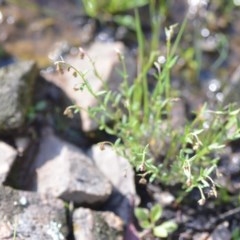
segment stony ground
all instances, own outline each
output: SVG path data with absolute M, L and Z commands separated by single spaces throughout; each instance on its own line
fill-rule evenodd
M 89 62 L 80 59 L 78 47 L 83 46 L 85 51 L 95 59 L 97 68 L 101 70 L 102 77 L 114 89 L 118 89 L 119 77 L 115 70 L 119 64 L 115 49 L 124 53 L 130 77 L 136 74 L 135 53 L 135 40 L 131 32 L 112 24 L 102 25 L 84 15 L 79 4 L 59 0 L 50 2 L 34 1 L 24 7 L 9 1 L 0 1 L 0 67 L 0 153 L 0 216 L 0 239 L 51 239 L 88 240 L 123 239 L 128 240 L 139 239 L 137 232 L 138 226 L 133 215 L 133 208 L 139 204 L 144 207 L 150 207 L 157 202 L 164 206 L 163 219 L 174 219 L 178 225 L 178 230 L 168 239 L 221 240 L 239 239 L 240 234 L 238 230 L 240 222 L 239 194 L 240 184 L 239 178 L 240 168 L 239 141 L 230 143 L 222 155 L 219 168 L 222 177 L 218 179 L 220 186 L 218 199 L 209 199 L 205 206 L 197 205 L 198 193 L 193 191 L 179 204 L 176 198 L 176 192 L 179 186 L 164 186 L 160 183 L 141 185 L 133 170 L 126 159 L 119 157 L 108 145 L 103 151 L 97 143 L 104 140 L 114 140 L 109 136 L 96 130 L 96 125 L 84 111 L 69 118 L 63 115 L 64 110 L 73 102 L 85 107 L 96 104 L 86 91 L 81 94 L 73 89 L 80 82 L 68 71 L 62 75 L 55 71 L 53 62 L 59 60 L 61 55 L 69 63 L 84 71 L 90 68 Z M 198 14 L 192 10 L 192 23 L 185 35 L 183 46 L 183 53 L 191 41 L 196 41 L 202 48 L 202 65 L 198 77 L 200 81 L 196 83 L 196 72 L 190 62 L 180 62 L 173 74 L 173 86 L 181 89 L 185 101 L 176 106 L 175 119 L 178 124 L 186 117 L 181 109 L 187 107 L 193 111 L 206 100 L 213 104 L 222 99 L 223 94 L 226 102 L 234 101 L 239 103 L 240 72 L 239 65 L 240 56 L 239 47 L 239 10 L 234 9 L 230 18 L 216 3 L 207 8 L 203 7 Z M 170 21 L 177 22 L 181 21 L 187 1 L 181 1 L 180 5 L 174 3 L 169 14 Z M 90 70 L 87 75 L 95 89 L 99 90 L 102 86 Z M 198 40 L 190 40 L 194 29 L 201 29 Z M 228 56 L 223 59 L 218 57 L 228 50 Z M 215 11 L 215 14 L 208 23 L 209 14 Z M 149 233 L 144 239 L 155 239 Z M 146 34 L 148 33 L 148 24 L 144 21 Z

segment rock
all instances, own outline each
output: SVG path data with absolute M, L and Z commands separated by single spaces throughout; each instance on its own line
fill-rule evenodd
M 194 240 L 211 240 L 209 237 L 209 233 L 207 232 L 200 232 L 202 233 L 198 233 L 194 234 L 193 239 Z
M 41 239 L 48 240 L 62 240 L 66 239 L 68 232 L 66 220 L 64 203 L 60 200 L 37 194 L 28 192 L 14 190 L 8 187 L 0 186 L 0 198 L 1 202 L 0 207 L 0 239 L 31 240 L 37 240 Z
M 175 198 L 170 192 L 166 191 L 162 191 L 159 187 L 149 183 L 147 186 L 147 190 L 154 200 L 154 201 L 159 203 L 162 207 L 166 207 L 171 205 L 175 200 Z
M 121 66 L 118 55 L 116 49 L 120 52 L 125 55 L 125 60 L 129 77 L 129 81 L 133 79 L 136 71 L 135 62 L 130 56 L 126 54 L 126 50 L 124 46 L 121 42 L 116 42 L 112 43 L 108 42 L 94 42 L 85 52 L 91 57 L 94 62 L 96 68 L 102 80 L 97 77 L 94 71 L 92 64 L 86 56 L 83 60 L 78 56 L 70 56 L 65 58 L 65 62 L 75 67 L 80 71 L 87 74 L 85 76 L 94 92 L 96 93 L 104 89 L 103 82 L 108 85 L 111 90 L 118 90 L 120 85 L 122 81 L 121 72 Z M 88 109 L 89 107 L 96 106 L 97 102 L 96 98 L 92 96 L 86 88 L 82 91 L 75 91 L 73 87 L 81 85 L 82 82 L 81 79 L 74 77 L 72 71 L 66 71 L 62 75 L 51 73 L 43 73 L 43 77 L 52 82 L 61 88 L 73 102 L 80 106 L 84 109 Z M 89 131 L 97 129 L 97 123 L 91 119 L 86 111 L 81 111 L 82 125 L 83 131 Z
M 0 184 L 2 184 L 5 180 L 8 174 L 15 159 L 17 155 L 17 151 L 14 148 L 3 142 L 0 142 L 0 151 L 1 155 L 0 168 Z
M 224 102 L 223 100 L 224 105 L 226 105 L 232 103 L 240 103 L 239 93 L 240 85 L 240 65 L 238 65 L 238 66 L 235 70 L 230 77 L 229 81 L 225 88 L 223 92 L 224 96 Z
M 185 224 L 188 228 L 193 229 L 196 231 L 202 231 L 202 229 L 212 229 L 212 227 L 215 223 L 216 217 L 212 215 L 207 215 L 199 212 L 197 216 L 192 216 L 187 220 L 186 224 Z M 186 214 L 189 215 L 189 212 Z
M 26 61 L 24 62 L 18 62 L 7 66 L 0 69 L 0 77 L 1 81 L 0 90 L 0 103 L 1 101 L 0 110 L 0 132 L 13 130 L 23 127 L 24 123 L 27 113 L 27 111 L 31 104 L 33 87 L 34 81 L 37 75 L 37 68 L 33 61 Z
M 79 208 L 74 211 L 73 216 L 73 228 L 75 240 L 107 240 L 105 239 L 112 240 L 123 240 L 123 223 L 120 218 L 114 215 L 113 213 L 109 212 L 91 211 L 93 210 L 83 208 Z
M 232 143 L 232 145 L 236 144 L 237 148 L 237 151 L 234 150 L 234 146 L 231 147 L 233 148 L 227 147 L 225 148 L 220 157 L 220 160 L 218 166 L 218 176 L 216 180 L 216 183 L 220 185 L 221 187 L 226 188 L 230 193 L 234 194 L 238 192 L 240 188 L 240 181 L 239 177 L 240 169 L 240 154 L 238 150 L 239 146 L 239 143 L 236 139 L 236 143 Z
M 174 130 L 176 130 L 181 131 L 184 127 L 186 124 L 186 105 L 183 99 L 177 99 L 172 103 L 171 116 L 171 125 Z
M 36 154 L 38 150 L 39 143 L 37 138 L 29 136 L 25 135 L 27 136 L 16 136 L 14 140 L 14 144 L 16 148 L 17 152 L 17 156 L 15 160 L 12 165 L 6 180 L 4 184 L 12 187 L 16 189 L 26 190 L 29 189 L 32 184 L 32 178 L 30 181 L 28 175 L 31 171 L 31 167 L 35 158 Z
M 231 233 L 229 229 L 229 223 L 226 221 L 220 224 L 216 227 L 211 235 L 210 240 L 230 240 L 231 238 Z
M 93 160 L 96 165 L 105 176 L 110 180 L 114 187 L 114 190 L 112 195 L 105 206 L 108 208 L 103 210 L 111 210 L 123 219 L 126 224 L 131 220 L 132 209 L 134 205 L 136 205 L 139 200 L 136 193 L 134 178 L 134 172 L 128 160 L 122 157 L 118 156 L 114 150 L 109 146 L 104 146 L 105 149 L 103 150 L 100 149 L 99 145 L 94 145 L 88 152 L 88 154 Z
M 109 181 L 104 176 L 95 166 L 89 158 L 78 148 L 58 138 L 51 133 L 45 133 L 41 141 L 39 151 L 34 162 L 32 168 L 37 172 L 32 177 L 36 177 L 35 182 L 32 186 L 32 190 L 42 193 L 50 194 L 56 197 L 59 197 L 67 201 L 72 201 L 75 203 L 86 203 L 91 204 L 99 202 L 104 202 L 110 195 L 112 191 L 112 187 Z
M 17 1 L 1 6 L 1 31 L 0 38 L 1 44 L 15 59 L 34 59 L 41 68 L 49 66 L 52 62 L 52 51 L 55 51 L 55 44 L 66 41 L 72 46 L 78 45 L 81 43 L 85 43 L 92 39 L 96 27 L 95 22 L 92 18 L 88 20 L 85 16 L 82 5 L 80 1 L 77 2 L 61 0 L 43 1 L 34 0 L 30 2 L 32 8 L 28 8 L 28 4 L 24 5 Z
M 134 172 L 130 164 L 127 159 L 124 158 L 117 155 L 115 151 L 109 146 L 104 145 L 104 150 L 101 150 L 99 145 L 94 145 L 88 152 L 88 154 L 93 160 L 96 165 L 104 174 L 110 180 L 114 187 L 116 187 L 122 194 L 127 195 L 131 195 L 136 196 L 136 192 L 134 178 Z

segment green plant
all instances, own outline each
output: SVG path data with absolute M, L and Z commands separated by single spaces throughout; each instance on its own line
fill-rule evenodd
M 169 1 L 163 2 L 159 2 L 155 0 L 125 0 L 121 1 L 113 0 L 83 0 L 83 6 L 85 11 L 87 15 L 91 17 L 96 18 L 103 22 L 108 20 L 115 22 L 120 25 L 122 25 L 132 30 L 135 30 L 134 17 L 131 10 L 148 5 L 149 5 L 150 17 L 151 15 L 150 23 L 152 26 L 152 33 L 156 35 L 153 39 L 157 40 L 160 28 L 159 23 L 160 23 L 159 18 L 165 15 L 166 7 Z
M 83 0 L 83 5 L 86 12 L 89 16 L 94 17 L 100 17 L 101 14 L 113 14 L 128 10 L 129 9 L 135 8 L 138 7 L 145 5 L 150 1 L 148 0 L 125 0 L 121 1 L 113 0 Z
M 156 204 L 149 210 L 145 208 L 135 208 L 134 212 L 139 224 L 144 230 L 140 235 L 141 239 L 142 238 L 147 234 L 150 232 L 156 237 L 164 238 L 168 237 L 169 234 L 173 232 L 177 229 L 177 224 L 173 221 L 172 220 L 166 221 L 159 223 L 160 219 L 162 216 L 163 209 L 162 208 L 159 204 Z
M 239 228 L 235 228 L 232 232 L 232 236 L 231 237 L 232 240 L 236 240 L 240 239 L 240 229 Z
M 158 35 L 159 31 L 156 26 L 160 26 L 160 22 L 154 22 L 152 26 L 152 38 L 148 44 L 142 31 L 138 11 L 135 10 L 135 26 L 138 44 L 138 74 L 131 85 L 128 76 L 123 54 L 117 51 L 122 67 L 120 71 L 123 79 L 119 91 L 112 91 L 104 84 L 104 91 L 94 92 L 86 77 L 85 73 L 63 61 L 55 62 L 60 73 L 66 70 L 73 71 L 74 76 L 79 76 L 82 82 L 79 90 L 86 88 L 97 100 L 99 106 L 81 110 L 81 106 L 71 106 L 66 109 L 65 114 L 71 115 L 82 110 L 87 110 L 92 118 L 98 121 L 100 129 L 118 137 L 113 146 L 120 154 L 126 157 L 141 176 L 141 182 L 146 182 L 147 177 L 150 181 L 159 180 L 162 184 L 173 185 L 180 182 L 187 193 L 194 188 L 198 188 L 201 194 L 199 204 L 204 204 L 206 198 L 203 190 L 208 188 L 208 194 L 217 197 L 216 186 L 212 177 L 218 161 L 218 152 L 231 140 L 240 137 L 239 109 L 234 105 L 224 106 L 215 111 L 211 110 L 205 103 L 195 114 L 195 118 L 186 122 L 185 126 L 176 129 L 172 124 L 172 111 L 174 104 L 182 98 L 179 92 L 172 90 L 170 72 L 177 60 L 176 52 L 186 24 L 185 18 L 174 41 L 173 40 L 174 32 L 177 26 L 173 25 L 165 29 L 166 41 L 166 52 L 160 55 L 159 48 Z M 93 59 L 80 49 L 81 57 L 86 61 L 90 61 L 96 76 L 102 81 L 100 75 L 95 67 Z M 147 72 L 155 68 L 155 81 L 153 89 L 149 88 Z M 158 9 L 153 10 L 156 2 L 151 0 L 152 15 L 162 12 Z M 109 122 L 114 123 L 109 126 Z
M 28 119 L 30 122 L 34 120 L 38 112 L 44 111 L 47 107 L 47 103 L 44 99 L 43 101 L 40 101 L 36 103 L 28 109 L 28 111 L 27 115 Z

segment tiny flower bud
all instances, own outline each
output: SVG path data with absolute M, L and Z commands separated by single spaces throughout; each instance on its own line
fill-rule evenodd
M 143 162 L 139 167 L 139 171 L 141 172 L 145 171 L 145 167 Z
M 85 55 L 85 52 L 80 46 L 79 51 L 80 55 L 80 59 L 84 59 Z
M 186 182 L 186 184 L 189 188 L 192 184 L 192 182 L 190 178 L 188 178 Z
M 161 71 L 161 67 L 158 61 L 156 61 L 155 60 L 154 65 L 157 69 L 158 73 L 162 72 Z
M 74 70 L 73 75 L 76 79 L 77 75 L 77 72 L 75 71 Z
M 165 32 L 167 41 L 170 41 L 172 39 L 174 32 L 175 27 L 176 29 L 177 24 L 173 24 L 175 25 L 171 25 L 169 28 L 165 28 Z
M 116 52 L 120 62 L 121 61 L 124 59 L 123 53 L 122 55 L 121 51 L 117 48 L 115 48 L 115 52 Z
M 199 149 L 200 145 L 197 141 L 193 146 L 193 150 L 195 151 Z
M 215 186 L 212 187 L 213 194 L 217 199 L 218 194 L 217 196 L 217 191 Z
M 139 184 L 145 185 L 147 182 L 147 180 L 143 177 L 139 180 Z
M 63 114 L 70 118 L 73 118 L 73 113 L 71 108 L 66 108 Z
M 200 198 L 202 199 L 198 200 L 198 204 L 201 206 L 205 204 L 206 200 L 205 198 Z
M 80 88 L 79 84 L 75 84 L 73 88 L 75 91 L 78 91 Z
M 64 74 L 64 71 L 61 64 L 59 63 L 57 63 L 56 66 L 56 71 L 62 74 Z
M 159 56 L 157 60 L 158 63 L 162 65 L 163 64 L 167 61 L 166 60 L 165 56 Z
M 105 150 L 105 144 L 106 143 L 102 142 L 98 144 L 100 145 L 99 146 L 101 151 Z

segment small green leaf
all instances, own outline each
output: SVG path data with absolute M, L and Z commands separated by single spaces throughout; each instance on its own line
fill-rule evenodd
M 96 93 L 98 94 L 95 95 L 100 96 L 105 95 L 107 92 L 108 91 L 102 90 Z
M 240 109 L 237 109 L 232 111 L 228 114 L 231 115 L 235 115 L 239 114 L 240 110 Z
M 114 145 L 115 147 L 119 147 L 119 146 L 121 142 L 121 138 L 119 138 L 115 141 Z
M 107 105 L 112 95 L 112 92 L 110 91 L 108 92 L 107 92 L 104 98 L 104 105 Z
M 162 225 L 158 226 L 157 226 L 153 228 L 153 232 L 154 236 L 159 237 L 165 238 L 169 235 L 168 234 L 167 230 L 163 227 L 162 226 Z
M 43 101 L 36 102 L 38 103 L 35 105 L 35 110 L 38 111 L 42 111 L 46 109 L 47 107 L 47 102 L 43 100 Z
M 201 178 L 200 180 L 202 184 L 202 187 L 210 187 L 210 185 L 205 179 Z
M 209 168 L 204 169 L 203 175 L 205 176 L 209 176 L 216 168 L 216 165 L 214 165 Z
M 208 146 L 209 150 L 216 150 L 224 148 L 226 146 L 223 144 L 214 143 Z
M 194 135 L 198 135 L 204 131 L 204 129 L 196 129 L 192 134 Z
M 109 127 L 105 126 L 104 128 L 107 133 L 111 135 L 114 135 L 115 133 L 113 129 Z
M 167 234 L 174 232 L 177 228 L 178 226 L 174 221 L 170 220 L 168 221 L 167 221 L 161 224 L 160 226 L 164 228 L 169 233 Z
M 176 230 L 178 226 L 177 225 L 174 221 L 169 220 L 158 226 L 154 227 L 153 232 L 155 236 L 164 238 L 168 236 L 168 235 Z
M 153 225 L 148 221 L 150 220 L 145 220 L 143 221 L 139 221 L 139 225 L 144 229 L 149 229 L 153 227 Z
M 139 221 L 139 222 L 141 221 L 148 220 L 149 216 L 149 210 L 145 208 L 138 208 L 138 207 L 134 209 L 134 213 L 135 215 Z
M 194 149 L 186 148 L 182 150 L 185 152 L 183 153 L 188 154 L 193 154 L 194 151 L 192 150 Z
M 172 58 L 169 63 L 168 67 L 171 68 L 175 65 L 178 59 L 178 56 L 176 56 Z
M 115 15 L 113 19 L 114 19 L 115 22 L 132 30 L 136 30 L 135 29 L 134 19 L 133 16 L 129 15 Z
M 157 204 L 153 206 L 150 211 L 150 219 L 152 223 L 153 223 L 157 222 L 160 218 L 162 214 L 162 207 L 158 204 Z
M 152 183 L 156 178 L 156 174 L 152 174 L 150 177 L 149 182 Z

